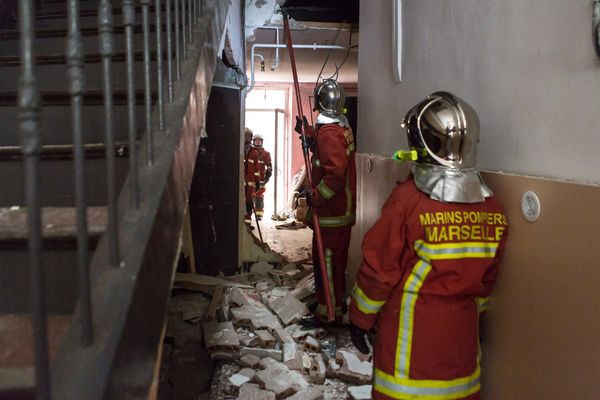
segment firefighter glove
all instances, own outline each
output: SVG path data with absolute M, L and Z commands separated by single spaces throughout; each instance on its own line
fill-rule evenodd
M 368 347 L 366 336 L 367 336 L 367 331 L 353 324 L 350 325 L 351 340 L 354 345 L 361 353 L 366 354 L 370 353 L 369 345 Z
M 265 182 L 266 184 L 269 180 L 272 174 L 272 172 L 268 170 L 265 173 Z
M 306 202 L 309 207 L 313 206 L 312 205 L 312 201 L 311 190 L 310 188 L 306 188 L 299 193 L 299 197 L 303 197 L 306 198 Z
M 296 124 L 294 129 L 297 133 L 302 134 L 302 125 L 304 125 L 305 131 L 308 126 L 308 122 L 305 116 L 302 117 L 302 119 L 298 116 L 296 116 Z
M 256 182 L 255 187 L 255 191 L 258 192 L 260 190 L 261 186 L 260 182 Z

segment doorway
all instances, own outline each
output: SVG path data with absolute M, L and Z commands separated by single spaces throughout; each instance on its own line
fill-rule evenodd
M 246 126 L 252 130 L 255 135 L 259 134 L 263 136 L 263 146 L 271 155 L 273 174 L 266 186 L 266 191 L 264 197 L 264 212 L 265 218 L 269 218 L 273 215 L 284 215 L 288 212 L 287 205 L 287 198 L 289 194 L 291 147 L 290 135 L 288 133 L 288 114 L 287 107 L 289 93 L 287 89 L 255 89 L 246 96 L 246 113 L 245 120 Z

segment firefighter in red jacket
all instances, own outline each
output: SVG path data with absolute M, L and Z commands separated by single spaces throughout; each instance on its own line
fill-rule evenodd
M 255 209 L 258 220 L 262 219 L 264 212 L 264 194 L 266 190 L 266 186 L 272 174 L 272 163 L 270 154 L 263 146 L 263 137 L 259 134 L 255 134 L 253 138 L 253 147 L 256 149 L 257 153 L 259 172 L 259 176 L 260 188 L 255 192 L 254 201 Z
M 245 221 L 250 223 L 253 210 L 253 199 L 257 190 L 260 190 L 260 175 L 257 150 L 252 145 L 253 131 L 246 127 L 244 133 L 245 146 L 244 169 L 244 176 L 245 212 Z
M 508 232 L 507 217 L 475 168 L 479 123 L 476 113 L 466 102 L 447 92 L 436 92 L 409 111 L 404 122 L 408 134 L 409 152 L 397 152 L 394 158 L 415 160 L 411 176 L 393 190 L 383 207 L 381 216 L 364 238 L 362 246 L 363 260 L 352 295 L 350 311 L 352 341 L 361 352 L 369 353 L 364 334 L 375 327 L 377 334 L 373 357 L 374 367 L 372 399 L 399 399 L 474 400 L 480 398 L 479 332 L 479 314 L 484 311 L 493 288 Z
M 327 322 L 327 310 L 324 290 L 328 290 L 335 310 L 336 321 L 340 323 L 344 310 L 344 298 L 346 282 L 345 274 L 348 258 L 348 251 L 352 227 L 355 222 L 356 195 L 355 147 L 352 130 L 343 112 L 345 97 L 342 87 L 333 79 L 328 79 L 319 84 L 314 90 L 315 106 L 319 112 L 314 133 L 310 128 L 307 136 L 313 150 L 312 163 L 312 188 L 308 197 L 309 205 L 317 211 L 322 235 L 323 248 L 325 257 L 325 265 L 321 265 L 318 254 L 317 244 L 313 233 L 313 259 L 317 305 L 316 312 L 313 321 L 305 320 L 304 324 Z M 326 268 L 328 278 L 328 282 L 323 282 L 320 268 Z M 312 221 L 310 214 L 306 219 L 310 227 Z M 300 122 L 298 118 L 297 130 L 300 130 Z

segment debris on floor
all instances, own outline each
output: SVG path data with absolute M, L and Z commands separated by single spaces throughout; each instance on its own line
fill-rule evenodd
M 185 296 L 186 301 L 178 300 L 178 305 L 184 324 L 194 323 L 203 338 L 205 347 L 214 363 L 214 368 L 208 398 L 226 400 L 243 399 L 329 399 L 333 400 L 370 398 L 370 386 L 372 370 L 371 359 L 359 353 L 352 345 L 347 325 L 316 327 L 306 327 L 299 324 L 302 317 L 309 314 L 309 309 L 316 301 L 314 297 L 314 278 L 311 265 L 298 263 L 275 266 L 262 262 L 250 266 L 250 272 L 230 277 L 207 278 L 197 275 L 192 278 L 180 275 L 176 281 L 178 285 L 197 292 Z

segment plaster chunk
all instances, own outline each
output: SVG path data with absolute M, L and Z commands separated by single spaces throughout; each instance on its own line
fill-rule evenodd
M 239 364 L 244 367 L 257 368 L 261 360 L 259 357 L 253 354 L 244 354 L 239 360 Z
M 371 400 L 372 385 L 363 385 L 361 386 L 352 386 L 348 387 L 348 392 L 351 400 Z
M 275 400 L 275 393 L 265 390 L 261 390 L 257 384 L 247 383 L 241 386 L 239 392 L 239 396 L 238 394 L 237 400 Z
M 286 399 L 288 400 L 323 400 L 324 396 L 323 389 L 319 387 L 309 387 L 311 388 L 304 389 L 291 396 Z
M 257 381 L 262 387 L 275 393 L 277 399 L 282 399 L 309 387 L 308 383 L 299 372 L 289 370 L 286 366 L 280 363 L 272 363 L 265 369 L 257 372 L 256 377 Z
M 228 322 L 207 322 L 203 324 L 204 336 L 206 347 L 212 355 L 214 353 L 235 353 L 239 352 L 240 344 L 239 337 L 232 324 L 229 320 Z
M 346 350 L 338 350 L 336 354 L 336 360 L 342 364 L 341 368 L 337 372 L 337 376 L 341 379 L 350 383 L 362 384 L 370 382 L 372 377 L 372 363 L 367 361 L 361 361 L 354 352 Z
M 241 352 L 242 356 L 250 354 L 254 355 L 261 359 L 264 358 L 269 357 L 277 361 L 282 361 L 283 359 L 282 351 L 273 349 L 254 348 L 250 347 L 242 347 Z
M 274 337 L 266 330 L 256 330 L 255 333 L 259 338 L 261 342 L 261 346 L 263 347 L 270 348 L 274 348 L 275 346 L 276 341 Z
M 289 294 L 282 298 L 274 298 L 269 304 L 273 310 L 279 317 L 284 324 L 288 325 L 301 319 L 303 316 L 308 314 L 309 312 L 305 305 L 292 294 Z
M 251 305 L 245 305 L 241 307 L 229 309 L 236 324 L 249 327 L 255 330 L 262 329 L 273 330 L 281 327 L 281 325 L 273 314 L 267 308 Z

